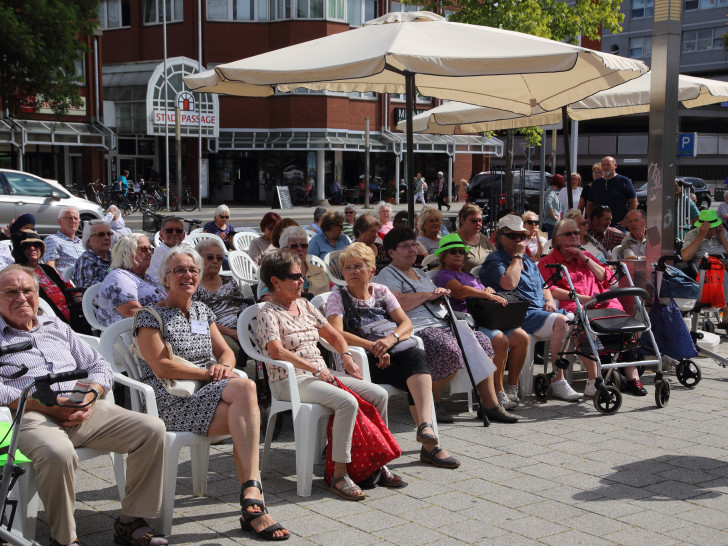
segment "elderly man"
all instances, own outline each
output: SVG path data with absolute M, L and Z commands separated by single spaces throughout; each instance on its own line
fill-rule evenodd
M 609 256 L 612 249 L 621 243 L 625 236 L 623 232 L 610 226 L 612 219 L 612 213 L 609 207 L 597 205 L 592 208 L 589 219 L 590 225 L 587 235 L 595 244 L 606 252 L 604 256 Z
M 82 238 L 82 243 L 86 251 L 77 259 L 71 279 L 77 287 L 87 288 L 92 285 L 103 281 L 109 271 L 110 265 L 110 250 L 113 234 L 110 224 L 104 220 L 90 220 L 84 227 Z
M 53 316 L 38 315 L 38 281 L 31 269 L 12 264 L 0 272 L 0 334 L 7 345 L 32 340 L 33 348 L 28 351 L 1 356 L 0 362 L 26 365 L 28 374 L 16 379 L 0 378 L 0 403 L 15 411 L 23 387 L 31 378 L 78 369 L 87 369 L 90 389 L 81 402 L 70 408 L 68 397 L 58 396 L 58 402 L 65 406 L 50 406 L 42 404 L 35 398 L 28 399 L 20 431 L 19 448 L 33 463 L 39 495 L 45 507 L 51 534 L 50 545 L 75 544 L 77 539 L 74 517 L 75 497 L 75 475 L 78 464 L 74 447 L 89 447 L 127 454 L 126 493 L 121 505 L 121 514 L 114 524 L 115 534 L 114 541 L 123 544 L 138 544 L 162 545 L 168 542 L 154 533 L 142 518 L 157 518 L 161 507 L 165 426 L 158 418 L 125 410 L 96 396 L 109 391 L 113 384 L 113 373 L 109 364 L 92 348 L 75 334 L 70 327 Z M 74 381 L 54 385 L 54 390 L 67 391 L 74 388 Z
M 344 210 L 345 219 L 343 231 L 343 234 L 350 238 L 352 240 L 354 239 L 353 226 L 356 220 L 356 206 L 352 204 L 347 204 Z
M 631 179 L 616 173 L 616 160 L 610 156 L 606 156 L 601 161 L 602 177 L 593 182 L 587 200 L 587 216 L 591 216 L 592 207 L 599 205 L 606 206 L 611 209 L 613 216 L 613 221 L 615 225 L 623 226 L 624 217 L 629 210 L 637 209 L 638 203 L 635 190 Z
M 65 207 L 60 210 L 58 217 L 59 230 L 56 234 L 48 236 L 45 240 L 45 252 L 43 256 L 44 263 L 53 267 L 60 273 L 69 266 L 74 265 L 79 256 L 84 253 L 84 249 L 81 239 L 75 236 L 80 223 L 80 218 L 78 210 L 73 207 Z
M 178 218 L 169 216 L 163 222 L 160 231 L 161 245 L 155 248 L 146 274 L 155 282 L 161 285 L 158 276 L 158 269 L 163 259 L 172 247 L 176 246 L 182 243 L 185 238 L 185 233 L 182 221 Z
M 626 225 L 629 232 L 622 241 L 622 255 L 623 259 L 635 260 L 646 256 L 646 246 L 647 242 L 646 231 L 646 217 L 645 212 L 639 209 L 635 209 L 628 212 L 625 218 Z
M 314 221 L 305 228 L 307 231 L 311 231 L 316 233 L 320 233 L 321 231 L 320 225 L 322 216 L 327 212 L 327 209 L 323 207 L 317 207 L 314 211 L 314 215 L 313 217 Z

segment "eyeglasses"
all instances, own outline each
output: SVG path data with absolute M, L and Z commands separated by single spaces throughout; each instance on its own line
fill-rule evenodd
M 80 217 L 73 217 L 63 216 L 65 217 L 61 217 L 61 219 L 74 221 L 76 222 L 80 222 Z
M 289 280 L 298 281 L 302 279 L 304 274 L 300 273 L 293 273 L 295 274 L 290 274 L 282 275 L 280 278 L 283 280 Z
M 397 245 L 396 249 L 400 249 L 407 250 L 416 249 L 418 245 L 414 242 L 410 243 L 404 243 Z
M 184 233 L 184 229 L 178 228 L 165 228 L 165 233 L 170 234 L 176 233 L 177 234 L 182 234 Z
M 539 221 L 537 220 L 526 220 L 525 223 L 531 225 L 538 225 Z
M 525 234 L 521 233 L 505 233 L 504 236 L 512 240 L 520 241 L 524 241 L 527 237 Z
M 3 291 L 2 293 L 7 300 L 12 301 L 16 300 L 20 296 L 21 292 L 26 299 L 30 299 L 34 297 L 37 293 L 35 288 L 25 288 L 21 290 L 13 288 Z
M 218 218 L 225 219 L 229 219 L 230 217 L 225 215 L 221 215 L 217 217 L 220 217 Z
M 288 245 L 288 248 L 293 249 L 291 250 L 304 249 L 302 250 L 308 249 L 309 245 L 308 243 L 303 243 L 299 244 L 297 243 L 293 243 Z
M 354 214 L 357 212 L 355 211 L 347 211 L 344 213 L 348 215 L 350 214 Z
M 176 275 L 181 276 L 187 273 L 193 276 L 197 276 L 200 270 L 196 267 L 174 267 L 170 272 Z
M 566 237 L 579 236 L 581 232 L 577 231 L 572 231 L 570 232 L 565 232 L 558 235 L 559 236 Z
M 222 262 L 224 258 L 223 256 L 219 255 L 206 255 L 205 258 L 208 261 L 215 261 Z
M 366 270 L 367 266 L 364 264 L 359 263 L 361 264 L 352 265 L 348 265 L 341 268 L 343 273 L 348 273 L 356 271 L 357 272 L 362 272 Z
M 477 218 L 469 218 L 468 221 L 474 224 L 482 224 L 483 222 L 482 216 Z
M 148 246 L 146 247 L 139 247 L 137 248 L 137 252 L 144 253 L 151 253 L 152 251 L 152 247 Z
M 103 237 L 112 237 L 113 233 L 111 231 L 105 232 L 107 231 L 101 231 L 103 232 L 94 233 L 89 236 L 95 236 L 100 238 Z

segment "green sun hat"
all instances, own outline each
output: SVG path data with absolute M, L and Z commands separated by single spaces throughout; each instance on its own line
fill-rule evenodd
M 717 227 L 721 225 L 722 221 L 718 217 L 716 211 L 711 209 L 701 210 L 698 219 L 695 223 L 695 227 L 700 227 L 703 223 L 709 222 L 712 227 Z
M 469 252 L 470 248 L 469 246 L 465 245 L 460 236 L 456 233 L 452 233 L 440 239 L 440 243 L 438 249 L 435 250 L 434 255 L 439 256 L 443 252 L 453 249 L 458 248 L 463 248 L 465 251 L 465 253 Z

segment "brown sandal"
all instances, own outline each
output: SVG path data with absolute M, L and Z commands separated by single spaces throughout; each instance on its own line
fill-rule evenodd
M 416 441 L 425 445 L 438 445 L 438 439 L 436 435 L 432 433 L 424 432 L 424 429 L 429 428 L 434 432 L 434 428 L 431 423 L 427 422 L 423 422 L 417 427 Z
M 330 491 L 346 500 L 357 501 L 365 500 L 366 494 L 351 479 L 347 473 L 338 478 L 332 478 L 332 483 L 330 489 Z
M 151 542 L 152 538 L 162 538 L 164 534 L 155 533 L 152 529 L 144 535 L 138 538 L 132 538 L 133 532 L 142 527 L 150 527 L 146 521 L 142 518 L 138 518 L 128 523 L 124 524 L 117 518 L 114 523 L 114 542 L 126 546 L 148 546 Z
M 381 475 L 378 484 L 383 487 L 390 488 L 398 488 L 402 487 L 406 484 L 401 476 L 393 473 L 384 465 L 381 469 Z

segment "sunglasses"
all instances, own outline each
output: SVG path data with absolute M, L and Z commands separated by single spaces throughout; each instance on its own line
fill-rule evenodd
M 137 248 L 137 252 L 144 253 L 150 253 L 153 251 L 152 247 L 147 246 L 145 247 L 139 247 Z
M 537 220 L 526 220 L 525 223 L 531 225 L 538 225 L 539 221 Z
M 224 258 L 223 256 L 217 255 L 206 255 L 205 258 L 208 261 L 215 261 L 222 262 Z
M 221 215 L 217 217 L 220 217 L 218 218 L 225 219 L 229 219 L 230 217 L 225 215 Z
M 298 244 L 299 243 L 288 244 L 288 248 L 295 250 L 300 249 L 304 249 L 302 250 L 308 249 L 309 245 L 308 243 L 304 243 Z
M 302 279 L 304 274 L 300 273 L 296 273 L 294 274 L 290 274 L 282 275 L 280 278 L 283 280 L 289 280 L 298 281 Z
M 23 243 L 21 248 L 31 248 L 29 247 L 38 248 L 43 248 L 43 244 L 39 242 L 31 242 L 27 243 Z
M 512 240 L 520 241 L 524 241 L 527 237 L 525 234 L 521 233 L 507 233 L 503 235 Z
M 559 236 L 566 237 L 579 236 L 581 232 L 577 231 L 569 231 L 571 232 L 566 232 L 559 234 Z
M 450 254 L 457 254 L 464 255 L 466 254 L 464 249 L 462 248 L 456 248 L 446 251 Z
M 165 233 L 170 234 L 176 233 L 177 234 L 182 234 L 184 233 L 184 229 L 178 228 L 165 228 Z
M 101 231 L 103 232 L 94 233 L 89 236 L 95 236 L 100 238 L 103 237 L 112 237 L 113 233 L 111 231 L 105 232 L 107 231 Z
M 476 224 L 482 224 L 483 222 L 483 221 L 482 217 L 478 218 L 472 218 L 468 219 L 471 223 Z

